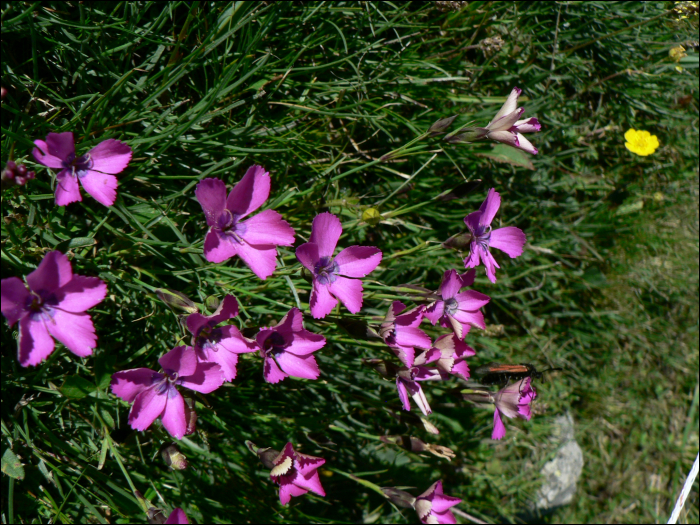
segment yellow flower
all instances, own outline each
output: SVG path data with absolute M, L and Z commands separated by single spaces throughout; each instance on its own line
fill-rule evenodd
M 648 131 L 629 129 L 624 136 L 626 141 L 625 146 L 629 151 L 641 156 L 646 156 L 652 154 L 659 147 L 659 143 L 658 139 L 655 135 L 651 135 Z
M 681 58 L 686 57 L 688 56 L 685 52 L 685 48 L 680 45 L 678 46 L 670 49 L 669 52 L 669 56 L 673 61 L 678 62 L 679 62 Z

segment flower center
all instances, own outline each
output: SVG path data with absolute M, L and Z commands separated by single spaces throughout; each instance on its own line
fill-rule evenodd
M 283 353 L 287 344 L 283 336 L 277 332 L 272 332 L 266 339 L 263 344 L 263 349 L 266 354 L 275 357 Z
M 228 238 L 240 244 L 243 243 L 242 235 L 246 233 L 247 229 L 247 225 L 243 223 L 239 223 L 240 216 L 231 212 L 230 210 L 224 209 L 223 213 L 218 217 L 216 228 L 220 230 Z
M 74 153 L 71 153 L 62 164 L 65 169 L 69 169 L 73 176 L 83 177 L 93 166 L 93 162 L 89 153 L 77 158 Z
M 457 312 L 459 304 L 455 298 L 450 298 L 445 301 L 445 304 L 444 311 L 446 315 L 453 316 Z
M 218 352 L 218 344 L 222 338 L 222 334 L 220 328 L 213 328 L 207 325 L 205 325 L 200 331 L 196 339 L 196 345 L 201 348 L 206 350 L 210 350 L 214 352 Z
M 314 268 L 314 271 L 316 278 L 320 284 L 325 285 L 331 284 L 337 280 L 338 265 L 333 261 L 332 257 L 324 256 L 319 259 Z
M 491 234 L 492 229 L 490 225 L 486 226 L 483 226 L 480 224 L 474 233 L 474 238 L 478 245 L 484 250 L 489 251 L 490 242 Z

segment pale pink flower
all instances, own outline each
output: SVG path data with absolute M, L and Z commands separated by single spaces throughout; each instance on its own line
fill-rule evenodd
M 233 188 L 227 198 L 226 186 L 223 181 L 215 178 L 204 179 L 198 183 L 195 192 L 196 197 L 203 209 L 209 229 L 204 242 L 204 256 L 210 262 L 219 263 L 238 255 L 260 279 L 265 279 L 273 273 L 276 267 L 277 246 L 291 246 L 294 242 L 294 231 L 278 212 L 270 209 L 261 212 L 245 220 L 242 220 L 262 206 L 269 197 L 271 180 L 269 174 L 260 166 L 255 165 L 249 168 L 245 175 Z
M 326 345 L 326 339 L 322 336 L 304 329 L 301 310 L 293 307 L 280 321 L 277 325 L 271 328 L 264 328 L 260 330 L 255 339 L 259 351 L 264 360 L 264 377 L 267 382 L 276 383 L 290 376 L 308 379 L 317 379 L 321 373 L 312 353 Z
M 377 247 L 361 246 L 351 246 L 344 249 L 333 259 L 333 255 L 342 231 L 341 221 L 335 216 L 327 211 L 316 216 L 313 220 L 310 241 L 298 247 L 295 254 L 299 262 L 313 274 L 313 287 L 310 299 L 310 310 L 314 318 L 322 318 L 330 313 L 340 300 L 351 313 L 358 313 L 362 307 L 363 297 L 362 282 L 358 279 L 350 279 L 364 277 L 373 271 L 381 262 L 382 253 Z
M 94 326 L 90 315 L 85 312 L 102 301 L 107 294 L 107 285 L 97 277 L 87 277 L 73 274 L 70 262 L 66 256 L 58 251 L 52 251 L 45 256 L 37 269 L 26 276 L 29 291 L 19 277 L 10 277 L 1 281 L 1 310 L 11 327 L 19 320 L 19 345 L 18 359 L 22 366 L 37 365 L 48 357 L 53 351 L 55 346 L 53 337 L 64 344 L 71 352 L 80 357 L 91 355 L 97 341 Z
M 506 435 L 506 429 L 501 416 L 512 418 L 518 417 L 526 420 L 530 420 L 532 415 L 531 404 L 537 396 L 536 391 L 531 385 L 531 377 L 526 377 L 521 380 L 505 386 L 494 395 L 495 410 L 494 417 L 494 426 L 491 439 L 500 440 Z
M 179 346 L 165 354 L 158 360 L 164 372 L 160 373 L 146 368 L 139 368 L 117 372 L 112 376 L 111 387 L 113 393 L 122 399 L 133 404 L 129 414 L 129 425 L 136 430 L 145 431 L 157 418 L 161 418 L 164 427 L 174 438 L 181 439 L 186 434 L 188 425 L 185 401 L 177 389 L 177 385 L 205 394 L 212 392 L 223 384 L 224 376 L 219 365 L 214 363 L 200 363 L 193 348 L 188 346 Z
M 200 361 L 216 363 L 221 367 L 225 381 L 231 381 L 236 378 L 238 354 L 258 351 L 255 341 L 245 338 L 235 326 L 231 325 L 216 326 L 220 323 L 238 315 L 238 304 L 234 296 L 228 294 L 221 303 L 215 313 L 210 316 L 205 316 L 199 313 L 193 313 L 188 316 L 186 321 L 188 330 L 193 334 L 193 347 Z
M 456 334 L 453 333 L 439 336 L 432 347 L 440 352 L 440 357 L 436 364 L 437 368 L 443 373 L 443 379 L 446 379 L 445 374 L 451 374 L 456 375 L 465 380 L 469 379 L 471 373 L 465 358 L 475 355 L 475 350 L 458 338 Z
M 472 285 L 474 281 L 475 270 L 461 276 L 454 270 L 445 271 L 443 280 L 436 294 L 442 298 L 429 305 L 425 311 L 425 316 L 434 325 L 439 321 L 442 326 L 451 328 L 460 340 L 469 332 L 471 326 L 476 326 L 485 330 L 484 318 L 480 308 L 486 305 L 491 299 L 484 294 L 470 289 L 460 293 L 461 288 Z
M 282 505 L 287 505 L 292 496 L 297 497 L 310 491 L 321 496 L 325 496 L 325 492 L 321 484 L 317 470 L 325 463 L 325 459 L 304 454 L 295 451 L 291 442 L 288 442 L 281 453 L 273 460 L 274 466 L 270 473 L 271 480 L 280 486 L 279 497 Z
M 489 124 L 485 128 L 488 132 L 485 137 L 496 141 L 522 150 L 532 154 L 537 154 L 538 150 L 523 136 L 523 133 L 539 132 L 541 128 L 539 121 L 534 117 L 520 120 L 525 108 L 517 108 L 517 100 L 522 91 L 520 88 L 515 87 L 500 110 Z
M 399 396 L 402 403 L 403 410 L 410 411 L 411 407 L 409 397 L 411 397 L 425 416 L 432 412 L 422 388 L 417 382 L 443 379 L 439 369 L 435 368 L 431 368 L 424 365 L 440 359 L 441 355 L 440 351 L 432 349 L 421 354 L 415 360 L 416 365 L 409 367 L 401 367 L 396 374 L 396 385 Z
M 424 306 L 415 307 L 403 313 L 406 307 L 401 301 L 394 301 L 390 307 L 380 328 L 379 334 L 406 367 L 410 368 L 414 365 L 415 353 L 415 347 L 427 350 L 431 348 L 432 344 L 430 337 L 418 328 L 424 315 Z
M 32 152 L 37 162 L 57 171 L 55 197 L 57 206 L 64 206 L 70 203 L 82 200 L 78 183 L 96 200 L 107 207 L 113 205 L 116 199 L 117 179 L 114 175 L 119 173 L 127 167 L 132 157 L 132 151 L 129 146 L 115 139 L 105 140 L 80 157 L 76 157 L 73 132 L 49 133 L 45 141 L 39 140 L 33 141 L 37 147 Z
M 496 283 L 495 269 L 500 267 L 496 262 L 490 250 L 494 248 L 501 250 L 513 258 L 522 255 L 527 236 L 519 228 L 510 226 L 492 230 L 491 224 L 500 206 L 501 201 L 500 194 L 491 188 L 485 200 L 478 211 L 470 213 L 464 220 L 472 235 L 470 247 L 471 252 L 469 257 L 464 260 L 465 268 L 473 268 L 483 262 L 486 269 L 486 274 L 491 282 Z
M 424 493 L 417 497 L 414 503 L 414 507 L 422 523 L 431 524 L 455 524 L 456 520 L 453 514 L 449 509 L 463 501 L 459 498 L 453 497 L 444 494 L 441 479 L 429 487 Z

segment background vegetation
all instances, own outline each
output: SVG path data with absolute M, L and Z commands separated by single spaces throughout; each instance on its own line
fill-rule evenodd
M 70 253 L 76 273 L 99 276 L 109 284 L 109 297 L 92 311 L 100 342 L 94 356 L 81 361 L 61 347 L 38 368 L 20 368 L 16 356 L 17 330 L 2 325 L 2 450 L 11 449 L 25 467 L 22 480 L 2 474 L 2 522 L 145 522 L 133 488 L 167 511 L 180 505 L 195 522 L 417 522 L 415 513 L 398 510 L 345 472 L 381 486 L 410 486 L 416 495 L 441 478 L 448 494 L 463 498 L 460 510 L 490 522 L 522 520 L 542 483 L 540 469 L 556 452 L 553 417 L 570 412 L 586 462 L 574 502 L 544 519 L 560 522 L 665 522 L 698 448 L 698 10 L 679 13 L 674 2 L 474 2 L 455 11 L 437 8 L 444 3 L 338 2 L 2 2 L 2 41 L 2 157 L 36 166 L 37 179 L 2 193 L 2 276 L 26 276 L 50 249 Z M 306 327 L 329 338 L 319 356 L 321 379 L 265 384 L 257 358 L 243 359 L 235 382 L 198 401 L 199 431 L 179 443 L 191 466 L 186 471 L 170 472 L 157 452 L 171 438 L 157 424 L 145 433 L 132 432 L 127 423 L 128 406 L 108 392 L 109 377 L 117 370 L 149 366 L 184 337 L 175 316 L 155 295 L 156 288 L 175 288 L 201 303 L 209 295 L 235 294 L 242 306 L 241 328 L 251 330 L 280 318 L 299 298 L 306 313 L 309 285 L 302 277 L 292 249 L 280 249 L 284 267 L 262 283 L 239 261 L 212 266 L 200 255 L 206 222 L 192 191 L 200 178 L 217 176 L 232 186 L 252 163 L 264 164 L 274 179 L 269 207 L 277 209 L 306 240 L 314 215 L 327 209 L 343 218 L 343 244 L 377 245 L 384 253 L 384 263 L 365 282 L 365 307 L 355 319 L 371 321 L 384 313 L 404 282 L 437 288 L 444 270 L 462 267 L 460 255 L 439 244 L 463 228 L 462 217 L 479 206 L 490 186 L 501 192 L 504 201 L 497 221 L 522 228 L 529 237 L 524 255 L 512 261 L 502 256 L 497 285 L 489 284 L 480 268 L 475 288 L 493 297 L 485 312 L 489 331 L 473 330 L 466 340 L 477 349 L 474 365 L 496 360 L 566 367 L 540 385 L 535 417 L 529 422 L 510 422 L 503 442 L 490 441 L 492 412 L 469 406 L 452 392 L 457 381 L 426 386 L 439 436 L 427 433 L 419 421 L 402 415 L 394 385 L 362 365 L 362 358 L 386 356 L 381 344 L 344 332 L 333 320 L 314 321 L 306 314 Z M 31 158 L 32 141 L 52 131 L 74 131 L 80 153 L 110 136 L 128 142 L 135 154 L 120 180 L 118 203 L 108 209 L 84 194 L 83 202 L 56 208 L 50 173 Z M 460 114 L 454 125 L 488 123 L 514 85 L 524 89 L 521 103 L 544 127 L 532 140 L 541 153 L 520 167 L 503 161 L 491 144 L 449 146 L 436 141 L 430 150 L 392 162 L 375 162 L 381 155 L 408 142 L 441 117 Z M 263 467 L 245 447 L 245 440 L 280 449 L 287 440 L 328 461 L 321 478 L 328 497 L 304 496 L 283 508 Z M 455 450 L 453 461 L 412 453 L 378 440 L 385 434 L 411 436 Z M 624 148 L 623 133 L 631 127 L 656 133 L 662 146 L 650 157 L 637 157 Z M 698 522 L 697 481 L 682 520 Z M 362 221 L 362 213 L 373 206 L 383 215 L 378 225 Z M 682 44 L 688 55 L 675 62 L 668 51 Z

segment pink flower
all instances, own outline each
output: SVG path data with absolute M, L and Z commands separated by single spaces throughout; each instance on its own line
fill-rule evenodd
M 169 515 L 165 522 L 164 521 L 165 525 L 188 525 L 189 523 L 188 519 L 186 515 L 182 509 L 178 507 L 173 509 L 173 510 Z
M 82 200 L 79 189 L 78 181 L 92 197 L 105 206 L 112 206 L 116 199 L 117 178 L 113 176 L 127 168 L 132 156 L 132 151 L 129 146 L 115 139 L 109 139 L 102 142 L 85 154 L 76 158 L 73 132 L 49 133 L 45 141 L 37 140 L 33 143 L 37 146 L 32 153 L 38 162 L 50 168 L 58 170 L 55 197 L 57 206 L 64 206 L 70 203 Z
M 537 154 L 538 150 L 521 134 L 540 131 L 541 126 L 537 118 L 531 118 L 519 120 L 524 112 L 524 108 L 517 108 L 517 100 L 522 91 L 520 88 L 515 87 L 500 110 L 493 119 L 486 127 L 488 131 L 486 137 L 496 141 L 522 150 L 532 154 Z
M 274 466 L 270 473 L 271 480 L 280 486 L 279 496 L 282 505 L 286 505 L 290 500 L 292 496 L 297 497 L 310 491 L 325 497 L 325 493 L 320 481 L 317 469 L 325 463 L 325 459 L 299 453 L 294 450 L 292 443 L 288 442 L 282 452 L 273 460 Z
M 439 370 L 444 374 L 451 374 L 456 375 L 465 380 L 469 379 L 471 373 L 465 358 L 475 355 L 475 350 L 460 340 L 455 333 L 439 336 L 432 347 L 440 352 L 440 357 L 436 365 Z
M 363 295 L 362 281 L 346 277 L 364 277 L 373 271 L 381 262 L 382 252 L 375 247 L 361 246 L 351 246 L 341 251 L 334 259 L 333 254 L 342 231 L 341 221 L 334 215 L 326 211 L 316 216 L 313 221 L 310 242 L 303 244 L 296 249 L 296 256 L 300 263 L 313 274 L 313 288 L 310 300 L 310 310 L 314 318 L 323 318 L 331 312 L 339 299 L 351 313 L 358 313 L 362 307 Z
M 453 514 L 449 509 L 463 501 L 459 498 L 448 496 L 444 494 L 441 479 L 429 487 L 424 493 L 417 497 L 414 506 L 419 518 L 422 523 L 451 524 L 455 524 L 456 520 Z
M 530 405 L 537 395 L 535 390 L 531 385 L 531 377 L 527 377 L 512 384 L 506 386 L 497 392 L 494 396 L 495 407 L 494 420 L 494 426 L 491 439 L 500 440 L 506 435 L 506 429 L 502 419 L 502 415 L 511 418 L 519 417 L 526 420 L 530 420 L 532 414 Z
M 489 302 L 490 298 L 484 294 L 471 290 L 460 292 L 461 288 L 473 284 L 475 271 L 468 272 L 464 277 L 460 277 L 454 269 L 445 272 L 443 280 L 437 293 L 442 298 L 429 305 L 425 311 L 425 316 L 434 325 L 439 321 L 442 326 L 451 327 L 459 339 L 463 339 L 470 329 L 471 325 L 477 326 L 482 329 L 486 329 L 483 314 L 479 309 Z
M 227 198 L 225 185 L 220 179 L 210 178 L 201 180 L 195 190 L 196 197 L 203 209 L 209 229 L 205 239 L 204 248 L 204 256 L 209 262 L 219 263 L 238 255 L 260 279 L 265 279 L 273 273 L 276 267 L 277 246 L 291 246 L 294 242 L 294 231 L 278 212 L 271 210 L 265 210 L 244 221 L 243 219 L 256 210 L 268 199 L 270 191 L 270 176 L 262 167 L 257 165 L 249 168 L 245 175 L 233 188 Z
M 401 301 L 394 301 L 390 307 L 378 333 L 407 368 L 414 366 L 415 347 L 427 350 L 431 348 L 432 344 L 431 339 L 418 327 L 422 321 L 424 310 L 423 306 L 415 307 L 399 315 L 406 307 Z
M 496 248 L 507 253 L 512 259 L 522 254 L 526 239 L 524 232 L 516 227 L 506 227 L 492 230 L 491 224 L 500 206 L 501 201 L 500 194 L 491 188 L 485 200 L 478 211 L 470 213 L 464 220 L 472 235 L 470 256 L 464 260 L 465 268 L 474 268 L 480 264 L 480 259 L 484 263 L 489 281 L 496 283 L 495 268 L 500 268 L 490 252 L 490 248 Z
M 74 275 L 68 258 L 58 251 L 52 251 L 45 256 L 35 271 L 26 276 L 29 292 L 20 278 L 12 277 L 1 280 L 1 310 L 11 327 L 18 321 L 20 334 L 18 359 L 22 366 L 36 365 L 46 359 L 54 350 L 54 338 L 61 342 L 72 352 L 80 357 L 91 355 L 97 340 L 93 323 L 90 316 L 84 312 L 101 302 L 106 295 L 107 285 L 99 278 Z
M 258 351 L 255 342 L 244 337 L 236 327 L 231 325 L 225 325 L 217 328 L 216 325 L 238 315 L 238 305 L 234 296 L 228 294 L 213 315 L 205 316 L 199 313 L 192 313 L 187 318 L 187 328 L 193 335 L 193 345 L 199 361 L 216 363 L 221 367 L 225 381 L 232 381 L 236 376 L 237 370 L 238 354 Z
M 117 372 L 112 376 L 111 387 L 113 393 L 122 399 L 133 404 L 129 416 L 129 425 L 136 430 L 145 431 L 159 416 L 167 431 L 179 440 L 187 433 L 187 417 L 184 399 L 177 389 L 176 384 L 204 394 L 212 392 L 223 384 L 224 376 L 219 365 L 214 363 L 199 363 L 193 347 L 179 346 L 165 354 L 158 360 L 164 372 L 159 373 L 147 368 L 140 368 Z
M 409 398 L 409 394 L 425 416 L 432 412 L 421 386 L 417 383 L 420 381 L 437 380 L 443 379 L 439 370 L 435 368 L 429 368 L 424 365 L 439 359 L 441 355 L 439 351 L 434 348 L 423 353 L 415 360 L 416 365 L 411 367 L 401 367 L 396 375 L 396 386 L 404 411 L 410 411 L 411 408 Z
M 321 373 L 312 354 L 324 346 L 327 340 L 322 336 L 303 329 L 302 314 L 298 308 L 292 308 L 274 328 L 262 328 L 256 337 L 257 348 L 264 359 L 264 377 L 267 382 L 276 383 L 290 376 L 308 379 L 317 379 Z

